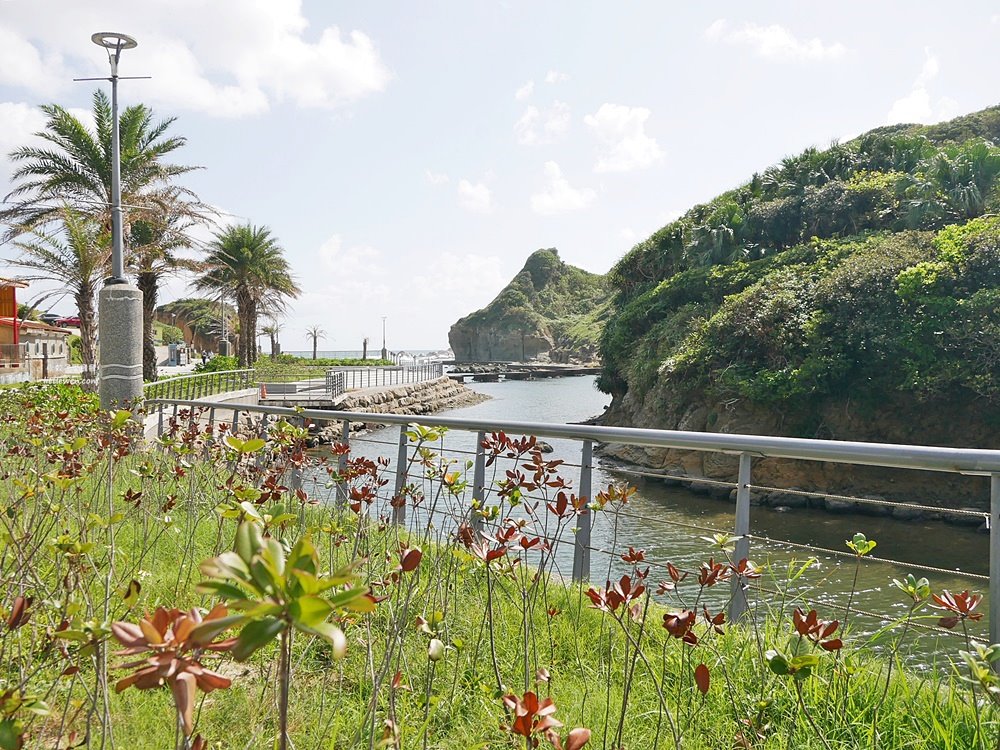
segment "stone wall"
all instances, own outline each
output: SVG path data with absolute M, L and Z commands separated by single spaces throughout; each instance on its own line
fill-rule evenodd
M 429 381 L 376 389 L 367 389 L 348 393 L 339 399 L 335 407 L 339 411 L 422 415 L 435 413 L 439 411 L 467 406 L 482 402 L 489 398 L 445 377 Z

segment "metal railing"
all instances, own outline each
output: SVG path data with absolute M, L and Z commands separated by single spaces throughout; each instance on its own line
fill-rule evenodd
M 23 367 L 26 359 L 26 344 L 0 344 L 0 370 L 19 369 Z
M 258 387 L 254 377 L 254 369 L 239 369 L 235 370 L 184 375 L 168 378 L 143 384 L 143 399 L 168 399 L 191 400 L 200 399 L 208 396 Z
M 422 382 L 442 377 L 444 373 L 442 362 L 433 362 L 424 364 L 412 365 L 364 367 L 340 367 L 330 368 L 330 372 L 340 373 L 344 374 L 346 390 L 355 390 L 367 388 L 391 386 Z
M 166 411 L 171 410 L 175 420 L 182 409 L 207 408 L 212 421 L 219 411 L 233 413 L 232 425 L 237 427 L 240 413 L 261 415 L 261 430 L 266 432 L 269 418 L 341 422 L 342 441 L 350 442 L 351 423 L 398 425 L 395 492 L 398 497 L 407 480 L 405 468 L 410 458 L 407 429 L 413 422 L 476 434 L 476 449 L 468 453 L 473 459 L 472 498 L 484 498 L 487 455 L 483 443 L 489 433 L 502 431 L 508 434 L 575 440 L 581 444 L 579 462 L 563 465 L 579 469 L 578 497 L 591 499 L 594 445 L 598 443 L 722 453 L 739 456 L 738 481 L 718 483 L 736 489 L 732 536 L 735 540 L 734 561 L 749 557 L 751 540 L 801 548 L 835 556 L 849 553 L 773 539 L 750 533 L 753 458 L 780 458 L 973 475 L 990 477 L 990 511 L 937 510 L 950 514 L 977 515 L 984 518 L 989 529 L 989 642 L 1000 642 L 1000 450 L 967 449 L 664 430 L 492 420 L 488 421 L 446 417 L 341 412 L 262 406 L 242 406 L 186 400 L 155 399 L 147 401 L 148 411 L 158 413 L 157 434 L 163 435 Z M 591 577 L 591 552 L 608 553 L 592 544 L 592 513 L 580 515 L 574 530 L 572 580 L 585 581 Z M 746 588 L 738 576 L 734 576 L 728 615 L 732 621 L 745 615 L 748 607 Z M 912 568 L 983 580 L 988 577 L 909 563 L 899 563 Z M 406 505 L 394 507 L 393 521 L 406 523 Z M 716 530 L 697 525 L 671 522 L 698 532 Z M 913 507 L 900 503 L 852 498 L 896 506 Z M 792 490 L 781 491 L 809 495 L 819 494 Z M 875 562 L 897 562 L 873 557 Z M 664 475 L 646 472 L 633 472 L 653 476 Z

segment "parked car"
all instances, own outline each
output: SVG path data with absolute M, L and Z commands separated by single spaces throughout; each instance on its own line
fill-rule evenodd
M 61 317 L 55 321 L 54 325 L 61 327 L 74 327 L 79 328 L 81 324 L 81 319 L 77 316 L 72 316 L 68 317 Z
M 64 316 L 62 316 L 56 313 L 47 312 L 39 315 L 39 320 L 44 323 L 50 325 L 54 324 Z

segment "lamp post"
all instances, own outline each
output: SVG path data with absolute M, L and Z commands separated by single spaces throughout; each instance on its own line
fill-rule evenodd
M 386 340 L 386 316 L 382 316 L 382 330 L 383 336 L 381 354 L 381 358 L 383 361 L 388 359 L 387 355 Z
M 91 36 L 92 41 L 107 51 L 111 72 L 110 80 L 112 88 L 112 144 L 111 204 L 112 232 L 112 272 L 99 293 L 100 344 L 99 349 L 100 374 L 99 389 L 101 407 L 105 409 L 118 408 L 138 402 L 142 396 L 142 292 L 126 280 L 124 268 L 120 182 L 120 142 L 117 93 L 118 65 L 122 50 L 136 48 L 137 42 L 130 36 L 114 32 L 100 32 Z

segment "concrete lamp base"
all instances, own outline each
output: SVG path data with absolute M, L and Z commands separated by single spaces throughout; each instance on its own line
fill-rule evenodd
M 142 349 L 142 292 L 136 287 L 127 283 L 108 283 L 99 291 L 99 392 L 101 408 L 108 410 L 135 406 L 141 401 L 143 392 Z

